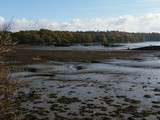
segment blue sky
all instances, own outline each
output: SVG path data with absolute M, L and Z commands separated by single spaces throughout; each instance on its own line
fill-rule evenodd
M 0 27 L 14 16 L 14 23 L 12 31 L 27 30 L 34 29 L 40 29 L 42 28 L 54 30 L 66 30 L 73 31 L 82 30 L 86 31 L 91 30 L 100 30 L 104 31 L 109 30 L 116 30 L 134 32 L 160 32 L 160 0 L 0 0 Z
M 46 19 L 58 21 L 64 21 L 71 20 L 75 18 L 85 19 L 88 18 L 104 18 L 121 16 L 126 15 L 142 15 L 148 13 L 157 12 L 160 10 L 159 8 L 160 4 L 157 4 L 156 0 L 0 0 L 0 16 L 2 16 L 8 19 L 12 17 L 13 16 L 17 18 L 24 18 L 37 20 L 38 19 Z

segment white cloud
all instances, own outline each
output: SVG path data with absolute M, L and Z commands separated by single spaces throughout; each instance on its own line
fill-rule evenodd
M 5 22 L 5 19 L 4 18 L 0 16 L 0 30 L 1 30 Z
M 144 0 L 142 1 L 147 2 L 153 4 L 151 3 L 155 4 L 159 4 L 160 2 L 160 0 Z
M 149 0 L 147 1 L 154 2 L 160 2 L 160 0 Z
M 24 19 L 15 19 L 13 24 L 12 31 L 29 30 L 35 30 L 43 28 L 46 29 L 54 30 L 58 30 L 63 31 L 61 30 L 74 31 L 95 31 L 99 30 L 102 31 L 113 30 L 117 30 L 131 32 L 160 32 L 160 13 L 151 13 L 153 14 L 149 14 L 142 16 L 121 16 L 116 18 L 104 19 L 97 18 L 95 19 L 75 19 L 71 21 L 63 23 L 49 21 L 47 20 L 42 20 L 36 21 Z M 5 21 L 6 20 L 2 17 L 0 17 L 0 25 L 2 25 Z

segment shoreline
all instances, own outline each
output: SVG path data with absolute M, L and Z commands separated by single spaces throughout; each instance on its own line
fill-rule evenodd
M 15 46 L 12 51 L 11 51 L 5 55 L 5 61 L 18 61 L 24 63 L 40 62 L 51 61 L 67 61 L 84 62 L 96 62 L 105 60 L 116 59 L 132 59 L 141 58 L 141 55 L 147 51 L 144 51 L 129 50 L 111 51 L 93 51 L 69 50 L 43 50 L 27 49 L 26 50 L 24 46 Z M 147 52 L 151 52 L 152 51 L 148 51 Z

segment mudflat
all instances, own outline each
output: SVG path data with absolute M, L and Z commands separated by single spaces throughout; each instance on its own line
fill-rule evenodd
M 75 61 L 94 62 L 102 60 L 111 59 L 139 59 L 143 53 L 146 53 L 146 52 L 147 51 L 129 50 L 111 51 L 97 51 L 91 50 L 93 51 L 88 50 L 82 51 L 84 50 L 62 50 L 64 49 L 58 50 L 50 50 L 32 49 L 32 47 L 29 49 L 26 48 L 29 46 L 17 46 L 10 52 L 5 56 L 6 60 L 15 61 L 28 62 L 32 62 L 30 63 L 37 61 L 35 62 L 42 61 L 50 61 L 48 60 L 57 61 Z M 148 51 L 147 53 L 150 52 L 152 52 L 153 51 Z
M 42 120 L 40 119 L 51 120 L 55 119 L 68 120 L 87 120 L 85 119 L 94 120 L 100 120 L 107 119 L 111 120 L 115 119 L 120 120 L 136 119 L 138 120 L 145 119 L 149 120 L 153 119 L 158 120 L 160 117 L 160 88 L 160 66 L 159 62 L 160 56 L 160 52 L 158 51 L 125 50 L 111 51 L 97 51 L 91 50 L 87 51 L 81 50 L 54 50 L 30 49 L 23 47 L 16 47 L 5 56 L 6 62 L 10 67 L 11 73 L 10 77 L 14 80 L 21 80 L 25 83 L 17 90 L 17 98 L 21 104 L 17 107 L 21 114 L 24 120 L 28 118 Z

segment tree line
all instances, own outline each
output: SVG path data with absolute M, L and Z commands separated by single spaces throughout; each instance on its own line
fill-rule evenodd
M 39 30 L 34 30 L 26 31 L 14 32 L 16 33 L 9 32 L 6 34 L 4 34 L 9 36 L 4 38 L 8 38 L 7 42 L 8 41 L 12 41 L 8 39 L 12 39 L 14 43 L 20 44 L 39 45 L 47 45 L 64 46 L 68 46 L 74 44 L 79 44 L 88 45 L 96 43 L 97 44 L 101 44 L 107 46 L 112 45 L 115 43 L 132 43 L 148 41 L 160 41 L 160 34 L 158 33 L 132 33 L 115 31 L 111 31 L 103 32 L 99 31 L 95 32 L 91 31 L 83 32 L 79 31 L 75 32 L 63 31 L 54 31 L 43 29 Z M 1 34 L 4 35 L 2 31 L 0 34 L 0 35 L 1 36 Z M 2 38 L 0 37 L 0 38 L 1 40 Z

